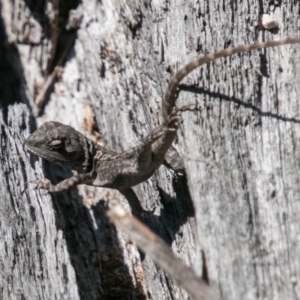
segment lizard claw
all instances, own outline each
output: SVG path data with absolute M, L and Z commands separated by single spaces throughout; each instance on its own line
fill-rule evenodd
M 178 121 L 182 120 L 181 119 L 181 111 L 175 107 L 174 107 L 168 118 L 168 123 L 171 124 L 177 125 Z
M 41 189 L 42 189 L 50 191 L 52 185 L 50 181 L 48 179 L 42 178 L 37 178 L 37 180 L 31 180 L 27 182 L 29 183 L 36 184 L 36 187 L 35 185 L 34 190 Z
M 184 111 L 189 110 L 191 106 L 195 106 L 195 104 L 189 104 L 178 108 L 176 107 L 173 108 L 172 111 L 168 117 L 168 124 L 175 127 L 177 127 L 173 129 L 176 130 L 179 125 L 179 123 L 182 119 L 181 118 L 181 113 Z

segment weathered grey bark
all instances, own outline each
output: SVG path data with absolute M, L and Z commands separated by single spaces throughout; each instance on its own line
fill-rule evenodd
M 75 273 L 71 263 L 63 231 L 57 226 L 54 208 L 50 196 L 27 188 L 26 181 L 36 175 L 33 166 L 39 175 L 43 174 L 40 165 L 35 163 L 24 150 L 24 136 L 29 134 L 29 114 L 24 104 L 10 107 L 6 122 L 1 115 L 0 121 L 1 127 L 1 150 L 0 183 L 1 204 L 0 209 L 1 219 L 0 228 L 1 236 L 0 245 L 1 253 L 0 258 L 1 270 L 0 299 L 79 299 Z
M 47 105 L 36 120 L 37 126 L 48 120 L 56 120 L 72 126 L 94 139 L 97 122 L 103 142 L 114 150 L 121 151 L 133 146 L 161 121 L 161 102 L 170 74 L 195 57 L 226 47 L 259 41 L 299 36 L 299 3 L 281 3 L 276 6 L 254 1 L 233 2 L 180 0 L 143 2 L 137 1 L 68 1 L 68 8 L 58 1 L 38 2 L 1 0 L 0 57 L 0 94 L 4 117 L 1 121 L 1 218 L 0 229 L 2 234 L 1 253 L 0 297 L 7 299 L 144 299 L 188 299 L 187 294 L 173 283 L 147 256 L 141 256 L 133 244 L 108 223 L 105 214 L 108 205 L 126 201 L 115 191 L 85 187 L 52 196 L 53 206 L 47 193 L 25 188 L 25 182 L 40 174 L 40 165 L 33 157 L 30 163 L 21 143 L 28 134 L 28 114 L 23 106 L 15 106 L 8 114 L 7 105 L 23 101 L 32 111 L 35 99 L 62 52 L 66 32 L 59 34 L 54 25 L 63 27 L 70 9 L 82 10 L 83 18 L 60 78 L 55 84 Z M 199 102 L 199 111 L 184 113 L 177 147 L 184 157 L 188 182 L 162 166 L 153 178 L 135 188 L 143 206 L 155 212 L 143 221 L 172 246 L 173 251 L 202 276 L 226 299 L 300 299 L 299 276 L 299 201 L 298 149 L 300 116 L 298 101 L 300 90 L 297 66 L 300 62 L 299 46 L 295 45 L 252 53 L 221 60 L 194 72 L 186 81 L 177 103 Z M 258 22 L 260 12 L 272 12 L 280 23 L 280 31 L 273 33 L 259 29 Z M 59 181 L 68 174 L 45 163 L 46 176 Z M 197 225 L 195 229 L 189 194 L 195 206 Z M 200 88 L 187 88 L 196 85 Z

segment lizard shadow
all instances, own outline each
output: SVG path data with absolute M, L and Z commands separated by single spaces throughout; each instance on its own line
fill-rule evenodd
M 147 298 L 144 293 L 142 284 L 138 280 L 134 286 L 130 271 L 125 263 L 124 252 L 123 248 L 120 244 L 116 229 L 110 222 L 106 215 L 108 207 L 105 201 L 100 201 L 95 205 L 88 205 L 75 187 L 59 193 L 52 193 L 53 205 L 56 212 L 56 227 L 63 231 L 71 262 L 76 274 L 77 284 L 78 289 L 81 299 L 130 299 L 134 294 L 134 298 L 143 300 Z M 72 175 L 71 171 L 62 168 L 47 161 L 43 161 L 45 173 L 45 177 L 48 178 L 55 184 Z
M 142 220 L 148 227 L 165 241 L 168 245 L 172 244 L 183 225 L 189 222 L 190 218 L 193 218 L 195 214 L 194 207 L 190 196 L 186 179 L 185 175 L 181 176 L 175 176 L 172 180 L 172 184 L 174 192 L 175 190 L 176 197 L 173 197 L 164 191 L 161 187 L 157 187 L 160 197 L 160 201 L 162 205 L 162 208 L 159 215 L 149 214 L 144 214 Z
M 247 103 L 237 98 L 231 97 L 221 93 L 217 92 L 212 92 L 209 90 L 204 88 L 191 86 L 183 84 L 179 86 L 180 90 L 181 91 L 185 91 L 194 93 L 198 94 L 207 95 L 213 98 L 217 98 L 222 101 L 224 101 L 231 102 L 250 109 L 255 112 L 261 117 L 268 117 L 276 119 L 281 121 L 294 123 L 299 124 L 300 124 L 300 119 L 287 117 L 279 114 L 268 111 L 264 111 L 255 105 L 251 103 Z

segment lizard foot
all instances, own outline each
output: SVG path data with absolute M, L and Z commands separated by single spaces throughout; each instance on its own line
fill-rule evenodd
M 179 126 L 179 121 L 181 121 L 181 111 L 179 110 L 175 107 L 174 107 L 171 113 L 168 117 L 168 126 L 169 126 L 168 130 L 177 130 L 178 124 Z M 170 128 L 170 126 L 172 126 L 175 128 Z
M 197 106 L 194 104 L 189 104 L 178 108 L 176 107 L 173 108 L 172 111 L 168 117 L 168 126 L 169 126 L 168 130 L 173 131 L 174 131 L 178 128 L 179 124 L 179 123 L 182 119 L 181 118 L 181 113 L 185 111 L 190 110 L 192 106 Z M 173 129 L 172 127 L 173 125 Z
M 42 189 L 46 190 L 51 191 L 52 187 L 53 187 L 51 183 L 48 179 L 44 178 L 37 178 L 37 180 L 31 180 L 27 182 L 29 183 L 36 184 L 36 188 L 35 186 L 34 190 L 38 189 Z

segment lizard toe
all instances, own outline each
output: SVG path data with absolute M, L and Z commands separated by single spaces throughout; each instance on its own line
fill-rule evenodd
M 34 190 L 40 189 L 49 190 L 51 189 L 51 183 L 48 179 L 42 178 L 38 178 L 35 180 L 31 180 L 27 182 L 30 183 L 37 185 L 34 188 Z

